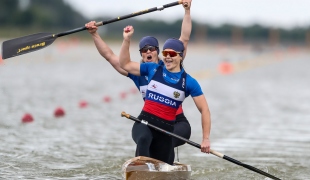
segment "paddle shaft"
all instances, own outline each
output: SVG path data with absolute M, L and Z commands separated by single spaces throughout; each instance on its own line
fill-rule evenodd
M 71 30 L 55 34 L 51 33 L 38 33 L 13 39 L 5 41 L 2 44 L 2 58 L 5 59 L 28 53 L 42 49 L 50 45 L 59 37 L 65 36 L 71 34 L 82 31 L 88 29 L 85 26 Z M 182 3 L 182 0 L 174 2 L 158 7 L 156 7 L 144 10 L 130 14 L 118 17 L 110 20 L 104 21 L 99 22 L 94 25 L 99 26 L 111 23 L 125 19 L 152 12 L 158 10 L 162 10 L 166 8 L 178 5 Z M 186 7 L 188 6 L 185 2 L 184 5 Z
M 126 112 L 122 112 L 121 115 L 121 116 L 146 125 L 150 127 L 163 133 L 181 140 L 191 145 L 200 149 L 201 149 L 201 145 L 175 134 L 160 128 L 151 124 L 144 120 L 141 120 L 137 118 L 125 113 Z M 243 163 L 230 157 L 220 153 L 214 150 L 210 149 L 210 153 L 216 156 L 221 158 L 238 165 L 253 171 L 265 176 L 271 178 L 275 180 L 282 180 L 278 178 L 261 170 L 249 165 Z
M 137 16 L 144 14 L 146 14 L 155 11 L 160 10 L 160 11 L 166 8 L 172 7 L 178 5 L 182 3 L 182 1 L 178 1 L 170 3 L 159 7 L 155 7 L 148 9 L 140 11 L 126 15 L 117 17 L 117 18 L 112 19 L 105 21 L 98 22 L 94 25 L 99 26 L 100 26 L 111 23 L 122 20 Z M 54 35 L 57 37 L 59 37 L 67 35 L 81 31 L 88 29 L 84 26 L 84 27 L 77 28 L 75 29 L 60 33 Z

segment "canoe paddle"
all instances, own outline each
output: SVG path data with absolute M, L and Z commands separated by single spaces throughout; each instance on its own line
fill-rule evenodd
M 170 136 L 172 136 L 183 141 L 184 141 L 189 144 L 200 149 L 201 149 L 201 145 L 199 144 L 182 137 L 168 131 L 162 129 L 158 127 L 148 123 L 147 121 L 143 120 L 141 120 L 137 118 L 125 113 L 126 112 L 122 112 L 121 115 L 121 116 L 146 125 L 152 128 Z M 281 180 L 281 179 L 276 177 L 261 170 L 249 165 L 243 163 L 230 157 L 211 149 L 210 148 L 210 153 L 221 158 L 226 160 L 243 167 L 253 171 L 270 178 L 276 180 Z
M 2 44 L 2 59 L 5 59 L 39 50 L 44 48 L 50 45 L 59 37 L 65 36 L 71 34 L 82 31 L 88 29 L 84 26 L 82 27 L 67 31 L 56 34 L 50 33 L 39 33 L 26 36 L 13 39 L 5 41 Z M 99 26 L 111 23 L 125 19 L 148 13 L 155 11 L 160 11 L 166 8 L 167 8 L 181 4 L 182 4 L 182 0 L 181 0 L 174 2 L 157 7 L 152 8 L 136 12 L 126 15 L 115 18 L 110 20 L 98 22 L 94 25 Z

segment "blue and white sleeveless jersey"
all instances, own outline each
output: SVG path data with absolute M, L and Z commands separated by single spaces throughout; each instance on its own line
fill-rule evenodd
M 144 101 L 146 93 L 148 82 L 148 76 L 136 76 L 129 73 L 128 72 L 128 77 L 133 80 L 136 86 L 140 92 Z
M 142 96 L 143 100 L 145 100 L 145 98 L 148 82 L 149 84 L 148 77 L 149 76 L 136 76 L 129 73 L 128 72 L 128 77 L 133 80 L 136 86 L 140 92 L 140 93 Z M 158 64 L 161 66 L 164 66 L 164 64 L 162 60 L 159 60 Z
M 166 120 L 171 121 L 175 120 L 176 112 L 184 100 L 190 94 L 192 97 L 199 96 L 203 94 L 200 86 L 196 80 L 189 75 L 185 73 L 183 69 L 179 73 L 174 73 L 170 72 L 163 67 L 155 63 L 145 63 L 140 65 L 140 72 L 141 76 L 148 75 L 149 82 L 144 105 L 143 110 L 159 117 Z

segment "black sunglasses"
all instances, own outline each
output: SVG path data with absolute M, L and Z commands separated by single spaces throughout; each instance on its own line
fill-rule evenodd
M 157 47 L 153 46 L 146 46 L 144 47 L 139 50 L 141 53 L 145 53 L 149 50 L 152 52 L 157 50 Z

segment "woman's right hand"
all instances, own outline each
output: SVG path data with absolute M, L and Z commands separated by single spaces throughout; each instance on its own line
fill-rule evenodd
M 125 27 L 123 31 L 123 36 L 125 40 L 130 40 L 130 39 L 132 36 L 134 32 L 134 30 L 133 26 L 128 25 L 128 26 Z
M 97 22 L 93 21 L 88 22 L 90 23 L 85 24 L 85 26 L 90 34 L 93 34 L 97 32 L 98 28 L 95 24 Z
M 208 153 L 210 153 L 210 140 L 208 139 L 203 139 L 202 143 L 201 144 L 201 152 Z

